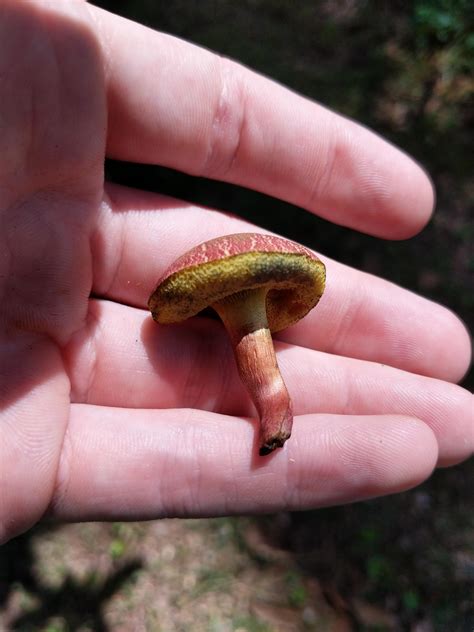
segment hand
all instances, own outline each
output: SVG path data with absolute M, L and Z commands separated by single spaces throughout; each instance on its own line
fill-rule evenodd
M 275 341 L 280 364 L 296 413 L 292 439 L 270 459 L 257 458 L 252 408 L 240 382 L 223 326 L 209 319 L 196 319 L 176 327 L 158 327 L 146 310 L 146 300 L 163 270 L 179 255 L 197 243 L 222 234 L 256 229 L 242 220 L 161 196 L 103 183 L 103 156 L 146 163 L 158 163 L 188 172 L 244 185 L 283 198 L 342 224 L 383 237 L 404 238 L 421 229 L 432 211 L 433 193 L 426 175 L 408 157 L 366 130 L 229 61 L 77 1 L 48 6 L 47 2 L 3 0 L 0 10 L 0 260 L 1 304 L 0 421 L 0 539 L 4 541 L 46 516 L 61 520 L 129 519 L 302 509 L 396 492 L 422 482 L 436 465 L 455 464 L 473 453 L 472 395 L 452 383 L 462 376 L 470 361 L 469 339 L 463 326 L 451 312 L 389 283 L 327 260 L 328 288 L 318 308 Z

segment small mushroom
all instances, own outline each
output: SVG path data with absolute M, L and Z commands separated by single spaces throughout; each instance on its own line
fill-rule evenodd
M 241 379 L 248 391 L 260 416 L 260 455 L 265 455 L 282 446 L 290 436 L 293 419 L 291 401 L 277 364 L 271 333 L 279 331 L 301 319 L 317 304 L 324 290 L 325 278 L 325 266 L 311 251 L 300 245 L 280 237 L 253 233 L 241 233 L 221 237 L 202 243 L 178 258 L 164 274 L 148 301 L 148 306 L 155 321 L 161 324 L 177 323 L 193 316 L 210 307 L 218 314 L 229 334 Z

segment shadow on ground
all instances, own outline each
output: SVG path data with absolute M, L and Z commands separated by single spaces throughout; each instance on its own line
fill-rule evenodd
M 53 619 L 58 618 L 66 623 L 66 630 L 71 631 L 89 629 L 95 632 L 105 632 L 110 629 L 105 623 L 103 610 L 108 601 L 144 566 L 140 560 L 130 560 L 118 566 L 114 571 L 107 574 L 91 572 L 81 580 L 67 574 L 57 587 L 49 586 L 38 576 L 36 556 L 32 546 L 33 539 L 46 532 L 54 531 L 55 529 L 41 526 L 9 542 L 0 549 L 0 611 L 7 604 L 12 592 L 19 588 L 27 593 L 29 605 L 27 610 L 11 618 L 8 626 L 13 630 L 32 630 L 55 629 L 46 626 Z M 58 560 L 54 563 L 67 565 L 67 559 Z

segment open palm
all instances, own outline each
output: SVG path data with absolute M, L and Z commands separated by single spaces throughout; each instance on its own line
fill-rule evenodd
M 429 180 L 411 160 L 368 131 L 225 59 L 76 1 L 49 8 L 47 2 L 4 0 L 0 8 L 0 311 L 0 541 L 16 535 L 47 515 L 61 520 L 124 519 L 300 509 L 364 498 L 405 489 L 425 479 L 436 465 L 451 465 L 472 454 L 472 395 L 454 384 L 466 370 L 471 352 L 463 325 L 447 310 L 384 281 L 323 258 L 328 270 L 327 291 L 316 310 L 276 340 L 277 358 L 292 398 L 296 415 L 292 440 L 268 460 L 257 457 L 254 412 L 240 382 L 223 327 L 216 321 L 198 318 L 182 325 L 162 328 L 153 323 L 144 306 L 163 269 L 188 248 L 217 235 L 259 229 L 237 218 L 161 196 L 104 184 L 103 157 L 162 164 L 184 171 L 240 184 L 283 198 L 337 222 L 378 236 L 400 238 L 417 232 L 429 218 L 433 201 Z

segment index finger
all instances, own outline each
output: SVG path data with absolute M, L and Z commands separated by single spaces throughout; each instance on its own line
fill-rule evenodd
M 109 107 L 108 156 L 123 160 L 159 164 L 195 175 L 218 179 L 255 189 L 293 203 L 334 222 L 376 235 L 389 238 L 404 238 L 417 232 L 428 221 L 433 205 L 433 190 L 428 178 L 421 168 L 406 155 L 365 128 L 229 60 L 190 44 L 98 9 L 92 8 L 106 57 Z

